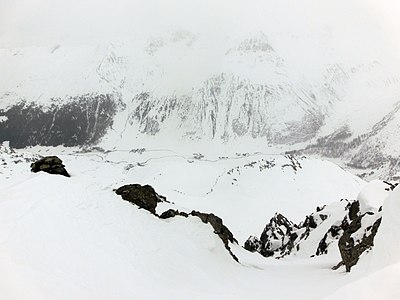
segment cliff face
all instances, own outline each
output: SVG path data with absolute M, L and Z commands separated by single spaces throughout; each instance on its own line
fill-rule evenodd
M 324 120 L 326 107 L 318 105 L 318 101 L 312 91 L 296 88 L 287 83 L 277 84 L 254 84 L 249 81 L 231 75 L 221 74 L 204 82 L 203 86 L 189 94 L 167 97 L 159 97 L 149 92 L 138 94 L 133 98 L 133 102 L 136 106 L 129 116 L 130 125 L 138 124 L 140 133 L 155 135 L 168 127 L 179 132 L 180 136 L 190 139 L 220 139 L 225 142 L 239 137 L 263 138 L 267 143 L 280 144 L 302 142 L 314 137 Z

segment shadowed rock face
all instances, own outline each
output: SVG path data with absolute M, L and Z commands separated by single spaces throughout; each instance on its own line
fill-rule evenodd
M 112 95 L 84 95 L 69 100 L 64 104 L 57 104 L 53 103 L 49 106 L 42 106 L 34 103 L 20 102 L 6 109 L 0 109 L 0 116 L 6 117 L 4 122 L 0 122 L 0 142 L 6 141 L 10 141 L 10 146 L 16 148 L 21 148 L 38 145 L 47 146 L 55 146 L 59 145 L 70 146 L 78 146 L 96 143 L 106 132 L 108 128 L 112 126 L 113 120 L 117 107 L 117 103 Z
M 31 172 L 37 173 L 37 172 L 41 171 L 46 172 L 50 174 L 55 174 L 62 175 L 67 177 L 71 177 L 65 168 L 66 167 L 62 164 L 62 160 L 56 156 L 47 156 L 31 164 Z

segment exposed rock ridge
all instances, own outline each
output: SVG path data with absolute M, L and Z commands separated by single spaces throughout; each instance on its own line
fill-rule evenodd
M 214 233 L 218 235 L 223 242 L 225 247 L 234 259 L 238 262 L 240 261 L 232 251 L 228 243 L 233 243 L 237 244 L 237 240 L 234 237 L 232 233 L 223 223 L 222 219 L 212 213 L 203 213 L 198 211 L 194 211 L 194 210 L 190 213 L 180 212 L 177 210 L 169 209 L 161 214 L 160 217 L 162 219 L 166 219 L 171 218 L 177 216 L 181 216 L 185 217 L 194 216 L 200 218 L 203 223 L 209 224 L 214 228 Z
M 238 244 L 232 233 L 223 223 L 222 219 L 212 213 L 204 213 L 194 210 L 190 213 L 180 212 L 178 210 L 170 209 L 164 212 L 160 215 L 157 214 L 156 209 L 158 203 L 163 202 L 168 202 L 165 197 L 156 193 L 153 187 L 149 185 L 129 184 L 130 185 L 125 185 L 115 190 L 116 194 L 121 196 L 125 200 L 130 202 L 148 211 L 152 214 L 161 219 L 165 219 L 172 218 L 176 216 L 180 216 L 187 217 L 191 216 L 200 218 L 203 223 L 209 224 L 213 227 L 215 235 L 216 233 L 222 241 L 225 247 L 236 262 L 240 262 L 234 254 L 231 249 L 229 243 L 233 243 Z
M 302 248 L 312 233 L 315 240 L 314 230 L 320 235 L 318 244 L 314 244 L 316 250 L 314 255 L 323 255 L 335 247 L 340 253 L 342 260 L 334 269 L 345 266 L 347 272 L 350 272 L 351 268 L 356 265 L 361 255 L 373 247 L 374 243 L 374 239 L 378 231 L 382 218 L 381 208 L 378 209 L 370 208 L 366 211 L 362 211 L 360 207 L 360 201 L 342 199 L 342 203 L 346 204 L 343 208 L 342 213 L 332 213 L 330 206 L 318 207 L 315 212 L 307 216 L 304 221 L 299 224 L 294 223 L 281 214 L 277 213 L 269 222 L 264 229 L 260 237 L 250 236 L 244 245 L 244 248 L 252 252 L 257 252 L 266 257 L 282 258 L 284 256 L 302 252 Z M 318 228 L 328 219 L 330 225 L 327 231 L 322 231 Z

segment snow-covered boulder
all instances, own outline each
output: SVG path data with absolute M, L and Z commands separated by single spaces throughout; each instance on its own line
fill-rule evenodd
M 360 202 L 360 209 L 363 213 L 372 209 L 378 209 L 382 206 L 384 201 L 388 196 L 390 192 L 390 186 L 384 182 L 379 180 L 373 180 L 363 187 L 356 199 Z

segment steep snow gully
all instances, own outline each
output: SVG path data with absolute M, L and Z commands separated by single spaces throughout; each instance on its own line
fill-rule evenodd
M 95 149 L 84 151 L 71 148 L 33 148 L 21 151 L 2 144 L 0 154 L 2 163 L 0 169 L 0 295 L 2 299 L 91 299 L 174 298 L 241 299 L 245 298 L 266 299 L 313 299 L 345 297 L 378 299 L 380 294 L 394 299 L 398 290 L 396 279 L 400 257 L 396 256 L 400 249 L 397 219 L 400 197 L 399 190 L 395 185 L 377 181 L 366 183 L 333 164 L 313 158 L 288 156 L 268 156 L 261 154 L 229 157 L 219 160 L 212 157 L 187 158 L 191 155 L 171 157 L 169 151 L 102 152 Z M 29 164 L 48 154 L 55 154 L 62 159 L 71 177 L 29 172 Z M 134 205 L 121 199 L 113 190 L 120 187 L 132 194 Z M 157 199 L 150 210 L 140 209 L 145 199 Z M 260 232 L 261 238 L 245 239 Z M 383 283 L 381 275 L 389 277 Z M 134 164 L 146 160 L 146 164 Z

